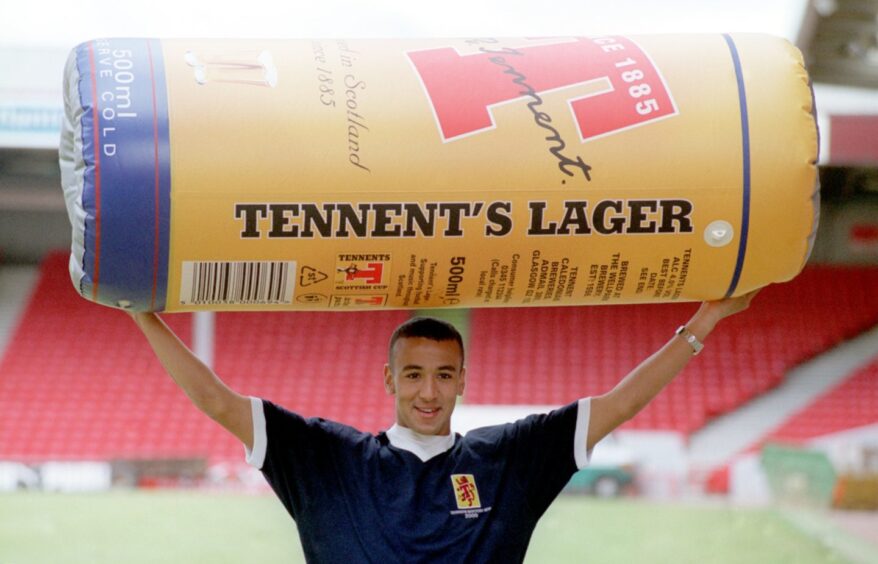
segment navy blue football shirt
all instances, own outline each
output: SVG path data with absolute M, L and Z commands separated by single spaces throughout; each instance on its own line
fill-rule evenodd
M 587 464 L 586 443 L 590 403 L 587 398 L 545 414 L 533 415 L 514 423 L 480 428 L 449 440 L 449 448 L 424 460 L 411 451 L 393 445 L 387 433 L 372 435 L 347 426 L 317 418 L 306 419 L 270 402 L 253 398 L 254 446 L 247 462 L 260 469 L 297 525 L 307 561 L 323 563 L 522 562 L 533 531 L 539 519 L 578 468 Z

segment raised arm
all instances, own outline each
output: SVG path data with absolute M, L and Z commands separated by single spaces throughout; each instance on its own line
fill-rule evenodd
M 242 441 L 248 449 L 252 449 L 253 441 L 251 406 L 250 400 L 227 387 L 216 375 L 189 350 L 155 313 L 133 313 L 132 317 L 145 336 L 161 363 L 172 378 L 183 390 L 198 409 L 216 421 Z
M 634 369 L 611 391 L 603 395 L 592 398 L 587 445 L 589 450 L 609 433 L 634 416 L 654 398 L 688 363 L 693 355 L 693 349 L 682 336 L 675 335 L 659 350 Z M 704 303 L 685 326 L 702 343 L 722 319 L 746 309 L 758 290 L 742 296 Z

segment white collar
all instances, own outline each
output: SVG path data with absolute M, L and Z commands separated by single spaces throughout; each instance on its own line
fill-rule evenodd
M 414 454 L 423 462 L 451 449 L 454 445 L 455 437 L 454 433 L 447 435 L 423 435 L 396 423 L 385 432 L 391 445 L 397 448 L 408 451 Z

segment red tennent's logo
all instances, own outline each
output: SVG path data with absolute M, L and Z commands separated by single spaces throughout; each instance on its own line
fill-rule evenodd
M 383 263 L 368 263 L 367 268 L 363 269 L 353 263 L 351 265 L 339 271 L 344 273 L 344 281 L 349 282 L 360 282 L 364 284 L 380 284 L 382 279 Z
M 524 39 L 525 46 L 507 47 L 496 39 L 475 39 L 467 41 L 478 49 L 474 53 L 462 54 L 453 48 L 436 48 L 407 53 L 425 89 L 443 142 L 454 141 L 496 128 L 492 109 L 503 104 L 524 102 L 535 123 L 542 128 L 551 146 L 549 150 L 558 160 L 559 170 L 572 177 L 577 169 L 590 181 L 590 166 L 578 156 L 572 156 L 565 151 L 567 144 L 555 126 L 556 120 L 542 107 L 544 98 L 577 87 L 580 93 L 567 99 L 581 143 L 677 114 L 674 102 L 661 74 L 647 54 L 629 38 L 618 36 L 589 38 L 551 39 L 552 43 L 546 44 L 547 39 Z
M 367 289 L 374 291 L 386 289 L 387 281 L 390 270 L 390 255 L 382 253 L 374 254 L 346 254 L 337 255 L 334 283 L 336 291 Z

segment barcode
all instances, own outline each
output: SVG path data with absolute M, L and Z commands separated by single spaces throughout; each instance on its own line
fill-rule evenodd
M 238 304 L 247 305 L 274 304 L 291 304 L 295 283 L 296 261 L 248 261 L 208 262 L 184 261 L 182 267 L 180 301 L 182 305 Z

